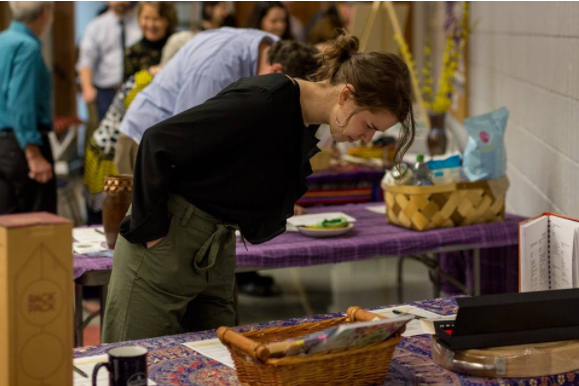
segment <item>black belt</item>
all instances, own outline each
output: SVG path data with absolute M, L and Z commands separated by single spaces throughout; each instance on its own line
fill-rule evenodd
M 116 92 L 122 87 L 120 86 L 104 87 L 100 87 L 96 86 L 94 87 L 98 90 L 107 91 L 112 91 Z
M 14 136 L 14 133 L 13 129 L 10 128 L 0 129 L 0 138 L 9 138 Z
M 12 128 L 3 128 L 5 129 L 0 129 L 0 138 L 10 138 L 15 136 L 14 131 Z M 42 136 L 47 136 L 50 131 L 51 130 L 39 130 Z

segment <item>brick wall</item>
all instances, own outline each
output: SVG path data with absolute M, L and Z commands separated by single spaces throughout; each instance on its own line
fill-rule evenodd
M 503 106 L 508 107 L 511 113 L 506 134 L 506 141 L 508 161 L 508 175 L 511 185 L 507 201 L 508 212 L 524 215 L 534 215 L 547 210 L 579 217 L 579 2 L 472 2 L 471 20 L 477 23 L 471 39 L 469 71 L 470 115 L 481 114 Z
M 471 2 L 471 21 L 476 24 L 469 45 L 470 60 L 469 65 L 469 112 L 472 117 L 506 105 L 511 113 L 506 133 L 508 168 L 507 172 L 511 185 L 507 199 L 507 211 L 529 216 L 545 211 L 554 211 L 579 218 L 579 2 Z M 426 4 L 423 23 L 430 23 L 433 46 L 438 46 L 437 53 L 441 54 L 443 34 L 444 2 Z

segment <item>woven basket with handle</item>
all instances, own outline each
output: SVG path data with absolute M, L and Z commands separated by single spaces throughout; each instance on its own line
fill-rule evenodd
M 499 221 L 504 220 L 506 195 L 509 185 L 508 179 L 504 177 L 500 179 L 426 186 L 389 186 L 385 191 L 385 199 L 387 210 L 387 218 L 390 223 L 419 231 L 445 227 L 451 227 Z
M 225 327 L 218 328 L 218 337 L 229 349 L 235 365 L 239 382 L 243 385 L 282 385 L 286 386 L 309 385 L 353 385 L 357 386 L 382 384 L 387 373 L 395 348 L 402 338 L 398 335 L 382 342 L 336 350 L 330 352 L 277 358 L 270 358 L 270 352 L 265 344 L 303 336 L 334 327 L 340 324 L 358 321 L 370 321 L 376 318 L 384 319 L 384 317 L 364 310 L 358 307 L 349 307 L 346 317 L 337 318 L 311 323 L 240 333 Z

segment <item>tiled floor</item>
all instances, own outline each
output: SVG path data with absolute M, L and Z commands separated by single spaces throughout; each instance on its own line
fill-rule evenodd
M 320 313 L 345 311 L 349 307 L 355 305 L 366 307 L 379 306 L 397 303 L 396 280 L 396 258 L 381 259 L 344 263 L 331 265 L 259 271 L 261 274 L 273 276 L 281 292 L 279 296 L 268 298 L 260 298 L 243 295 L 239 295 L 240 309 L 240 323 L 247 324 L 276 319 L 282 319 Z M 432 288 L 428 279 L 427 269 L 419 263 L 408 260 L 405 264 L 404 283 L 404 302 L 432 298 Z
M 259 271 L 274 278 L 280 294 L 274 297 L 264 298 L 240 295 L 239 300 L 240 323 L 245 324 L 321 313 L 345 311 L 349 307 L 355 305 L 366 307 L 386 305 L 397 303 L 396 280 L 396 258 L 388 258 L 320 266 Z M 404 302 L 433 298 L 432 288 L 428 278 L 427 269 L 419 263 L 409 260 L 405 262 L 404 283 Z M 98 330 L 99 318 L 95 319 L 85 331 L 85 345 L 98 344 L 99 340 Z

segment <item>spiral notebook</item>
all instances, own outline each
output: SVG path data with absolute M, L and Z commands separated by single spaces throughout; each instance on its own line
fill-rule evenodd
M 579 287 L 579 270 L 578 266 L 579 252 L 579 219 L 572 218 L 549 213 L 544 213 L 539 216 L 519 223 L 519 284 L 520 292 L 538 291 L 554 289 L 567 289 Z

